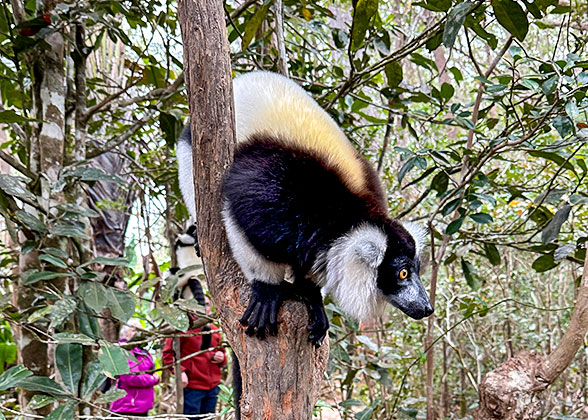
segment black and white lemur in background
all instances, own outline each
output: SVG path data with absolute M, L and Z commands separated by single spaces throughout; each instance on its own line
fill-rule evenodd
M 264 337 L 267 326 L 272 334 L 277 333 L 277 316 L 282 300 L 294 297 L 303 298 L 310 313 L 309 338 L 316 347 L 320 346 L 328 330 L 328 322 L 324 309 L 321 292 L 329 295 L 344 312 L 360 320 L 375 317 L 388 302 L 416 320 L 433 314 L 433 308 L 419 276 L 420 261 L 419 255 L 423 248 L 426 231 L 414 223 L 402 223 L 389 218 L 386 197 L 375 170 L 355 149 L 335 122 L 301 87 L 281 75 L 267 72 L 252 72 L 234 79 L 234 92 L 237 144 L 233 163 L 225 175 L 222 187 L 224 201 L 222 214 L 229 243 L 234 257 L 252 287 L 252 294 L 247 308 L 240 321 L 249 335 Z M 188 209 L 195 220 L 191 141 L 189 125 L 181 135 L 177 148 L 180 186 Z

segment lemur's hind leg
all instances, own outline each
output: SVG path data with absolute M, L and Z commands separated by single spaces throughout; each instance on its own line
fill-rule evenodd
M 294 292 L 297 298 L 301 299 L 305 304 L 308 310 L 309 316 L 309 323 L 307 328 L 310 332 L 309 339 L 316 348 L 320 347 L 328 332 L 329 324 L 327 316 L 324 307 L 322 294 L 319 286 L 315 284 L 312 280 L 303 276 L 297 275 L 294 284 Z
M 239 321 L 243 326 L 247 326 L 245 333 L 250 336 L 256 335 L 259 338 L 264 338 L 266 334 L 266 327 L 268 327 L 270 335 L 276 335 L 278 331 L 278 327 L 277 318 L 279 310 L 283 301 L 292 297 L 292 287 L 287 283 L 283 282 L 279 284 L 270 284 L 260 281 L 254 281 L 252 284 L 252 291 L 248 306 L 242 317 Z

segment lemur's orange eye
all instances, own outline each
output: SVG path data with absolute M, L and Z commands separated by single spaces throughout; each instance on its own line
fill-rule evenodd
M 408 271 L 406 269 L 402 269 L 399 274 L 399 278 L 402 280 L 406 279 L 408 275 Z

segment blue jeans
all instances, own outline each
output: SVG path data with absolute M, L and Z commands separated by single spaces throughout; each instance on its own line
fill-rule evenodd
M 219 385 L 209 390 L 203 390 L 184 388 L 184 414 L 203 414 L 214 413 L 220 389 Z

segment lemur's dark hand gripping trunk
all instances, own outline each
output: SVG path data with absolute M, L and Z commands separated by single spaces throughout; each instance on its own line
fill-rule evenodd
M 282 300 L 300 297 L 308 306 L 310 317 L 310 340 L 319 347 L 329 328 L 320 293 L 329 294 L 345 313 L 359 319 L 373 318 L 388 302 L 417 320 L 432 314 L 433 309 L 419 276 L 420 255 L 426 231 L 415 224 L 398 222 L 389 218 L 385 196 L 375 170 L 354 148 L 334 121 L 302 88 L 281 75 L 265 72 L 254 72 L 236 78 L 234 82 L 237 146 L 233 164 L 226 174 L 223 185 L 224 203 L 223 218 L 232 252 L 253 290 L 249 305 L 241 320 L 248 334 L 263 337 L 268 326 L 270 333 L 277 333 L 277 316 Z M 187 206 L 195 219 L 190 131 L 185 129 L 178 143 L 179 181 Z

